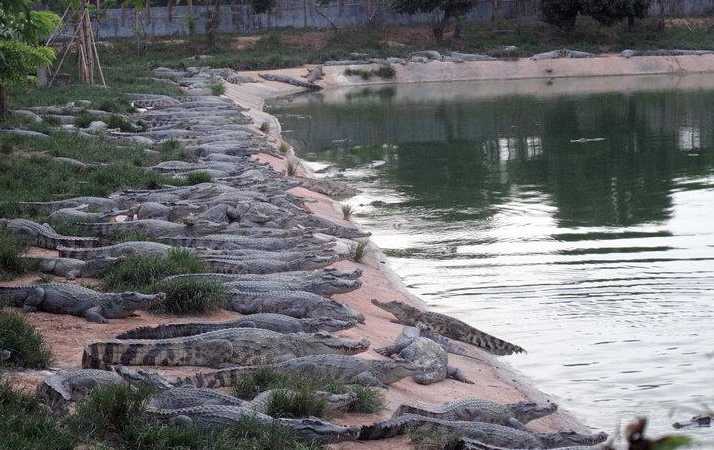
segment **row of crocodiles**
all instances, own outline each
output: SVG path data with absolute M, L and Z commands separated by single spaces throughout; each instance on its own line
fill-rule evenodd
M 31 257 L 41 271 L 68 278 L 94 276 L 127 257 L 165 255 L 179 247 L 201 258 L 212 272 L 173 276 L 224 283 L 228 297 L 226 308 L 244 315 L 231 322 L 170 324 L 132 329 L 112 339 L 89 343 L 84 349 L 81 369 L 62 371 L 46 379 L 38 390 L 55 408 L 77 400 L 98 384 L 148 383 L 157 388 L 147 405 L 146 414 L 156 420 L 207 427 L 226 427 L 249 415 L 261 422 L 283 424 L 308 441 L 328 442 L 381 439 L 399 435 L 416 426 L 430 426 L 439 432 L 459 434 L 463 448 L 547 448 L 596 445 L 605 439 L 605 434 L 585 435 L 573 432 L 539 433 L 526 430 L 523 424 L 557 410 L 554 404 L 519 403 L 503 405 L 473 398 L 440 405 L 402 405 L 391 419 L 360 427 L 345 427 L 317 418 L 288 419 L 266 416 L 266 407 L 275 391 L 263 392 L 251 401 L 243 401 L 215 389 L 233 386 L 244 377 L 267 368 L 276 372 L 334 379 L 344 383 L 384 388 L 409 376 L 421 385 L 450 379 L 471 383 L 459 369 L 448 365 L 448 353 L 470 356 L 467 343 L 499 356 L 524 351 L 520 347 L 489 335 L 449 316 L 421 310 L 397 301 L 372 301 L 406 327 L 393 345 L 375 350 L 389 359 L 374 360 L 354 356 L 369 349 L 369 341 L 344 338 L 331 334 L 365 321 L 363 315 L 329 297 L 360 288 L 361 271 L 340 271 L 326 266 L 352 255 L 357 239 L 368 236 L 353 226 L 317 217 L 309 212 L 303 199 L 287 191 L 298 186 L 333 196 L 350 196 L 353 191 L 339 182 L 283 176 L 250 157 L 259 152 L 282 157 L 237 105 L 224 98 L 199 94 L 218 78 L 241 83 L 230 71 L 190 68 L 183 71 L 160 69 L 154 74 L 185 87 L 192 94 L 179 99 L 160 95 L 133 95 L 140 117 L 148 126 L 148 131 L 137 133 L 107 132 L 106 138 L 154 146 L 172 139 L 181 143 L 194 162 L 171 161 L 158 164 L 150 169 L 180 178 L 197 171 L 210 173 L 213 181 L 192 186 L 167 186 L 150 190 L 123 190 L 106 198 L 83 197 L 47 202 L 24 202 L 17 207 L 48 215 L 52 221 L 74 223 L 83 237 L 60 235 L 51 226 L 24 219 L 2 219 L 0 226 L 35 246 L 59 251 L 58 257 Z M 130 316 L 163 300 L 163 293 L 99 292 L 69 282 L 0 288 L 0 301 L 29 311 L 76 315 L 98 323 Z M 200 366 L 214 369 L 170 382 L 156 374 L 128 370 L 130 366 Z M 353 395 L 318 392 L 332 411 L 343 411 L 356 401 Z M 139 233 L 149 240 L 114 243 L 117 237 Z M 13 357 L 3 350 L 3 358 Z

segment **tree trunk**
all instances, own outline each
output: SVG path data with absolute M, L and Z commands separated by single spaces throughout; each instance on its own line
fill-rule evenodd
M 455 18 L 454 35 L 453 34 L 454 39 L 461 39 L 463 34 L 463 30 L 464 18 L 463 16 L 459 16 Z
M 448 24 L 450 18 L 450 14 L 448 10 L 444 12 L 444 16 L 442 17 L 441 21 L 434 25 L 433 29 L 433 33 L 435 38 L 438 42 L 442 41 L 444 36 L 444 32 Z
M 8 117 L 9 109 L 9 104 L 7 88 L 4 84 L 0 83 L 0 119 L 5 119 Z

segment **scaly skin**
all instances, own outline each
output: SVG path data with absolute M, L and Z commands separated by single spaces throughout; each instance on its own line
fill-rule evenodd
M 394 315 L 397 323 L 410 326 L 424 327 L 449 338 L 472 344 L 490 353 L 497 355 L 509 355 L 515 353 L 526 352 L 523 348 L 500 339 L 478 330 L 459 320 L 439 313 L 421 310 L 406 304 L 394 301 L 388 302 L 383 302 L 373 299 L 372 304 Z
M 93 247 L 99 244 L 97 239 L 89 237 L 65 236 L 59 234 L 47 224 L 41 224 L 25 219 L 0 219 L 0 225 L 20 239 L 28 241 L 32 245 L 53 250 L 60 246 L 69 247 Z
M 58 247 L 59 257 L 77 259 L 85 261 L 98 258 L 109 257 L 148 256 L 166 256 L 173 247 L 169 245 L 147 241 L 129 241 L 111 245 L 92 248 L 78 249 L 74 248 Z
M 156 340 L 116 340 L 89 344 L 84 350 L 83 359 L 83 368 L 101 368 L 117 365 L 202 366 L 213 367 L 222 367 L 228 365 L 246 365 L 279 362 L 308 355 L 321 354 L 354 354 L 366 351 L 370 343 L 365 339 L 357 341 L 334 337 L 326 333 L 300 333 L 282 334 L 268 330 L 253 328 L 234 328 L 185 337 Z
M 427 427 L 435 433 L 455 433 L 467 438 L 476 440 L 485 444 L 510 448 L 532 448 L 546 449 L 578 445 L 593 445 L 603 442 L 608 437 L 604 432 L 592 435 L 585 435 L 572 432 L 562 432 L 546 433 L 530 432 L 494 424 L 481 422 L 443 420 L 410 414 L 406 414 L 396 418 L 376 423 L 370 426 L 363 427 L 359 439 L 366 440 L 383 439 L 403 434 L 415 427 Z
M 289 261 L 261 258 L 232 260 L 234 259 L 208 258 L 201 258 L 211 270 L 222 273 L 243 274 L 267 274 L 298 270 L 318 269 L 326 266 L 338 260 L 337 256 L 309 256 Z
M 278 291 L 254 294 L 237 291 L 229 291 L 228 309 L 244 314 L 267 313 L 278 313 L 297 318 L 328 318 L 350 322 L 364 322 L 364 316 L 337 302 L 309 292 L 293 291 Z
M 343 394 L 335 394 L 323 391 L 315 391 L 310 393 L 314 398 L 325 402 L 325 414 L 332 414 L 344 412 L 354 405 L 358 401 L 358 397 L 356 393 L 350 392 Z M 249 402 L 244 403 L 244 407 L 251 409 L 259 413 L 266 414 L 269 412 L 270 403 L 276 394 L 280 394 L 289 396 L 298 394 L 294 391 L 285 389 L 272 389 L 259 394 Z
M 370 360 L 344 355 L 314 355 L 294 359 L 275 364 L 224 369 L 211 372 L 199 373 L 192 377 L 179 380 L 179 384 L 185 383 L 200 387 L 208 387 L 213 388 L 235 386 L 241 378 L 266 369 L 280 374 L 297 375 L 339 381 L 348 384 L 359 384 L 367 386 L 377 386 L 384 387 L 406 377 L 419 373 L 420 369 L 406 362 Z
M 91 369 L 71 369 L 60 371 L 47 377 L 43 381 L 37 388 L 37 395 L 54 410 L 64 410 L 69 402 L 75 402 L 83 398 L 93 389 L 98 386 L 107 385 L 124 384 L 125 380 L 117 373 L 108 371 Z
M 41 311 L 56 314 L 68 314 L 83 317 L 92 322 L 106 323 L 107 319 L 126 318 L 133 314 L 135 310 L 144 310 L 163 299 L 165 294 L 142 294 L 133 292 L 113 293 L 102 293 L 73 284 L 50 283 L 26 286 L 8 287 L 0 287 L 0 300 L 19 307 L 23 307 L 26 312 Z
M 226 235 L 214 236 L 209 236 L 199 237 L 182 236 L 166 237 L 161 240 L 172 245 L 178 245 L 186 247 L 196 247 L 214 250 L 249 249 L 269 251 L 274 251 L 291 249 L 297 246 L 310 244 L 318 246 L 324 243 L 323 241 L 309 237 L 274 238 L 270 237 L 247 237 Z
M 215 224 L 207 222 L 201 222 L 194 225 L 188 225 L 153 219 L 140 220 L 114 223 L 81 223 L 76 225 L 93 236 L 106 237 L 110 237 L 127 233 L 140 233 L 155 239 L 165 236 L 192 235 L 201 235 L 215 233 L 221 230 L 226 224 Z
M 314 332 L 321 331 L 338 331 L 352 327 L 355 323 L 326 318 L 304 319 L 298 319 L 280 314 L 266 313 L 262 314 L 253 314 L 233 321 L 213 323 L 193 323 L 167 324 L 154 327 L 142 327 L 122 333 L 115 338 L 120 339 L 164 339 L 191 336 L 203 333 L 233 328 L 260 328 L 282 333 Z
M 557 405 L 550 402 L 542 406 L 532 402 L 521 402 L 509 404 L 501 404 L 486 400 L 476 399 L 454 400 L 443 404 L 428 404 L 417 402 L 410 404 L 402 404 L 397 408 L 392 417 L 395 418 L 407 414 L 412 414 L 446 420 L 486 422 L 525 430 L 524 424 L 541 417 L 549 415 L 557 410 Z
M 506 448 L 499 446 L 487 444 L 474 439 L 462 438 L 454 445 L 453 450 L 527 450 L 523 448 L 517 449 Z M 558 450 L 602 450 L 606 447 L 600 446 L 569 446 L 565 447 L 558 447 Z

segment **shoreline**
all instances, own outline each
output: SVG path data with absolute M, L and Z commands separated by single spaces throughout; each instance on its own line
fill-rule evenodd
M 409 380 L 403 380 L 392 385 L 385 394 L 386 409 L 376 414 L 351 416 L 362 424 L 376 419 L 387 417 L 403 401 L 415 400 L 436 403 L 468 397 L 482 398 L 500 402 L 530 401 L 541 402 L 548 400 L 558 401 L 537 388 L 532 381 L 505 362 L 472 346 L 467 346 L 477 360 L 449 354 L 450 363 L 462 369 L 476 384 L 470 385 L 448 380 L 426 387 Z M 404 301 L 418 307 L 426 308 L 425 302 L 409 292 L 399 276 L 388 264 L 380 248 L 370 240 L 364 261 L 359 264 L 349 261 L 342 261 L 332 266 L 347 271 L 356 265 L 364 271 L 362 288 L 346 294 L 336 294 L 333 298 L 364 314 L 367 322 L 340 334 L 353 338 L 369 338 L 372 348 L 391 344 L 403 326 L 390 323 L 391 315 L 374 307 L 370 302 L 371 298 Z M 269 137 L 277 146 L 282 140 L 279 121 L 273 116 L 263 111 L 265 101 L 301 93 L 306 89 L 275 82 L 261 80 L 257 83 L 237 85 L 226 85 L 226 96 L 242 107 L 247 109 L 244 113 L 256 119 L 266 120 L 266 113 L 277 126 L 270 126 Z M 538 431 L 550 431 L 571 430 L 583 432 L 593 431 L 577 419 L 572 412 L 560 408 L 555 414 L 532 422 L 528 428 Z M 300 188 L 293 188 L 293 193 L 315 201 L 308 204 L 311 212 L 339 223 L 345 223 L 340 216 L 338 202 L 325 196 Z M 408 442 L 403 437 L 370 443 L 370 448 L 409 448 Z M 269 163 L 277 171 L 284 172 L 285 161 L 262 153 L 257 159 Z M 342 449 L 363 448 L 363 444 L 348 442 L 331 446 Z M 381 358 L 376 353 L 369 351 L 361 355 L 371 358 Z

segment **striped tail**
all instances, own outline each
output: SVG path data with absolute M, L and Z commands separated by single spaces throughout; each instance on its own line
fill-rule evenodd
M 236 386 L 241 378 L 253 374 L 263 366 L 245 366 L 236 368 L 218 370 L 210 372 L 198 372 L 192 377 L 183 379 L 184 383 L 193 385 L 195 387 L 204 388 L 215 388 Z
M 85 261 L 99 257 L 104 256 L 100 251 L 105 247 L 95 247 L 90 249 L 86 248 L 81 248 L 62 246 L 57 247 L 58 252 L 58 256 L 62 258 L 67 258 L 83 260 Z
M 517 353 L 525 353 L 526 351 L 521 347 L 498 338 L 476 329 L 472 328 L 473 332 L 470 335 L 467 340 L 459 339 L 465 342 L 470 343 L 486 351 L 495 355 L 502 356 Z
M 112 366 L 119 365 L 126 366 L 135 365 L 166 366 L 187 365 L 190 359 L 182 345 L 174 345 L 167 343 L 120 341 L 95 342 L 86 346 L 83 353 L 82 368 L 106 369 Z

